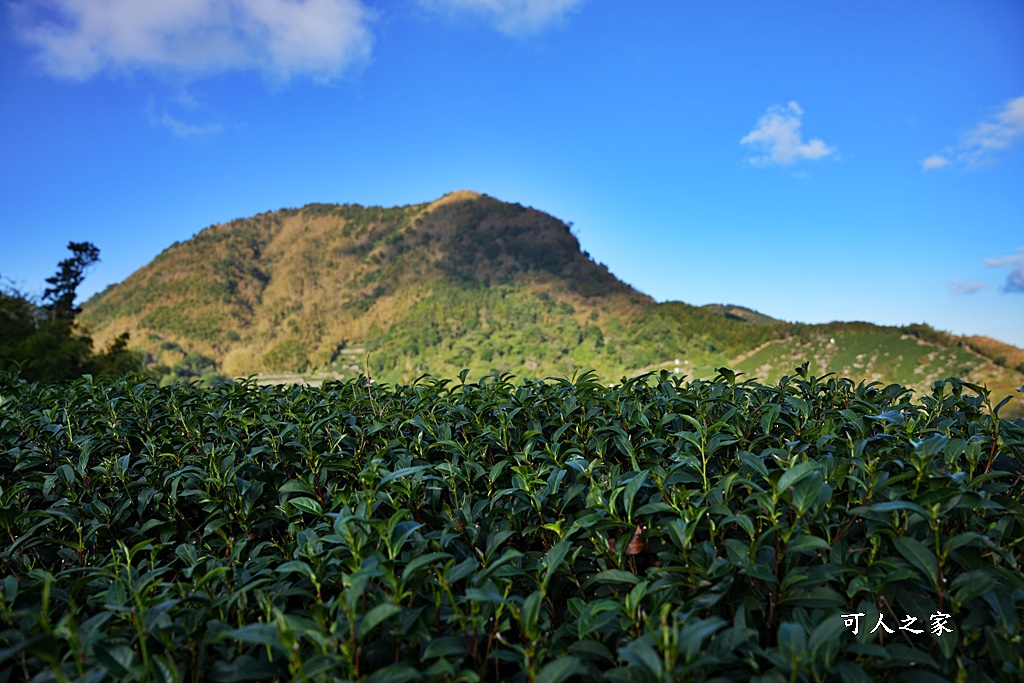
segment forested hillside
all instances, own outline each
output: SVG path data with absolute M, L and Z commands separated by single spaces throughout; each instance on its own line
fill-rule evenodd
M 206 228 L 185 242 L 174 244 L 126 280 L 87 301 L 81 317 L 100 344 L 128 331 L 135 346 L 147 354 L 149 368 L 166 378 L 234 377 L 271 373 L 303 373 L 345 379 L 367 371 L 378 381 L 408 382 L 423 374 L 452 377 L 467 368 L 474 378 L 492 372 L 541 377 L 592 369 L 609 381 L 665 367 L 691 377 L 711 377 L 719 365 L 735 365 L 750 375 L 773 380 L 807 360 L 816 370 L 883 382 L 898 381 L 922 391 L 947 373 L 990 385 L 997 394 L 1007 394 L 1024 382 L 1016 347 L 958 339 L 921 325 L 890 329 L 859 322 L 810 327 L 783 322 L 739 305 L 692 306 L 681 302 L 658 303 L 620 280 L 586 253 L 565 223 L 540 211 L 462 190 L 430 203 L 391 208 L 320 204 L 265 213 Z

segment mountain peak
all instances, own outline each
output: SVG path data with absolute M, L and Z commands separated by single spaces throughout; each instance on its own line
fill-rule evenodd
M 452 203 L 475 200 L 484 196 L 483 194 L 472 190 L 464 189 L 460 189 L 446 194 L 429 205 L 428 210 L 440 207 Z
M 126 330 L 153 365 L 173 368 L 201 356 L 229 376 L 323 368 L 344 374 L 361 370 L 354 348 L 375 352 L 376 375 L 384 380 L 408 380 L 424 372 L 456 374 L 459 369 L 566 373 L 572 362 L 617 372 L 622 360 L 601 362 L 603 329 L 615 326 L 610 338 L 622 337 L 654 301 L 621 281 L 585 253 L 565 223 L 545 213 L 470 190 L 458 190 L 429 203 L 392 208 L 318 204 L 238 219 L 201 233 L 161 255 L 120 284 L 85 302 L 82 319 L 100 343 Z M 588 357 L 574 351 L 583 340 L 593 337 Z

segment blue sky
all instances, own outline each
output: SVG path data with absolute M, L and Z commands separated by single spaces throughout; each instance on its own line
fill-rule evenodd
M 882 324 L 926 323 L 959 334 L 986 334 L 1024 347 L 1024 4 L 1018 1 L 725 2 L 585 0 L 154 0 L 15 0 L 0 7 L 0 276 L 38 295 L 72 240 L 96 243 L 102 258 L 79 291 L 85 297 L 127 277 L 170 244 L 215 223 L 312 202 L 395 205 L 429 201 L 455 189 L 472 189 L 543 210 L 573 224 L 583 248 L 628 283 L 660 300 L 740 304 L 793 321 L 866 320 Z

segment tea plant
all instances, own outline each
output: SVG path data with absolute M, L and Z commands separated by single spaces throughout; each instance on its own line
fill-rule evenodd
M 359 380 L 316 388 L 221 384 L 211 389 L 87 377 L 61 386 L 0 376 L 0 523 L 8 544 L 0 553 L 0 681 L 497 680 L 545 681 L 722 681 L 1021 680 L 1024 676 L 1024 556 L 1024 425 L 999 418 L 984 389 L 950 378 L 916 400 L 907 389 L 810 376 L 805 366 L 773 387 L 743 381 L 724 368 L 714 381 L 687 382 L 665 372 L 606 387 L 591 374 L 542 382 L 493 375 L 476 383 L 426 379 L 410 385 L 378 386 Z

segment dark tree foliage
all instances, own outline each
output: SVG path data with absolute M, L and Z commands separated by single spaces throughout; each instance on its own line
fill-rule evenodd
M 99 248 L 88 242 L 69 242 L 68 247 L 73 256 L 58 263 L 59 272 L 45 281 L 50 285 L 44 292 L 43 299 L 49 302 L 46 307 L 52 312 L 54 319 L 70 325 L 79 311 L 74 305 L 77 289 L 84 280 L 85 269 L 99 261 Z
M 0 291 L 0 357 L 6 357 L 6 350 L 21 342 L 35 331 L 37 323 L 37 312 L 27 296 L 12 287 L 8 286 L 5 290 Z
M 23 378 L 35 381 L 61 381 L 87 374 L 122 374 L 142 371 L 142 360 L 139 353 L 128 349 L 129 333 L 123 333 L 103 352 L 94 354 L 92 339 L 76 327 L 75 318 L 79 310 L 74 304 L 78 286 L 82 283 L 86 269 L 99 260 L 99 248 L 88 242 L 70 242 L 68 246 L 73 255 L 59 263 L 57 274 L 45 280 L 49 286 L 44 292 L 42 305 L 38 304 L 28 295 L 9 286 L 0 292 L 0 368 L 18 368 Z

